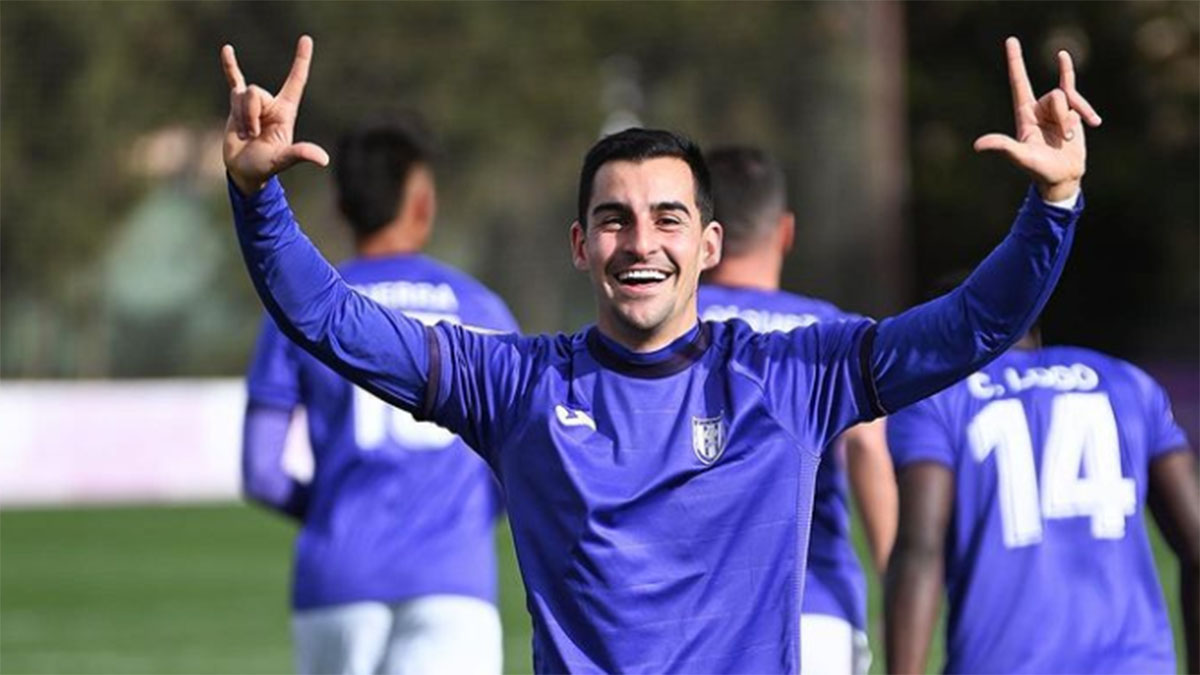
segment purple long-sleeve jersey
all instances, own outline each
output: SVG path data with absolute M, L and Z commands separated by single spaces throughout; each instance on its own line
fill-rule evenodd
M 842 618 L 859 630 L 866 631 L 867 594 L 866 581 L 850 537 L 850 509 L 844 453 L 839 443 L 833 442 L 821 460 L 816 476 L 801 613 L 821 614 Z M 702 319 L 719 321 L 741 319 L 758 332 L 792 330 L 822 322 L 859 319 L 856 315 L 845 312 L 829 302 L 788 292 L 713 285 L 701 285 L 699 292 L 699 308 Z
M 950 295 L 876 324 L 866 319 L 819 324 L 787 333 L 757 334 L 742 323 L 703 323 L 659 352 L 631 353 L 591 328 L 576 334 L 551 336 L 482 335 L 445 323 L 430 327 L 391 313 L 350 290 L 298 229 L 277 179 L 247 197 L 229 185 L 238 235 L 253 283 L 283 331 L 338 371 L 387 400 L 455 431 L 485 457 L 503 486 L 532 618 L 535 668 L 545 672 L 795 672 L 799 661 L 799 610 L 814 479 L 821 449 L 844 428 L 920 399 L 965 376 L 1002 352 L 1025 331 L 1049 295 L 1064 265 L 1078 211 L 1048 207 L 1034 194 L 1025 202 L 1010 234 L 965 283 Z
M 292 592 L 292 607 L 301 610 L 360 601 L 396 602 L 427 594 L 457 594 L 496 602 L 496 564 L 493 530 L 500 503 L 493 478 L 484 463 L 456 436 L 432 423 L 420 421 L 356 386 L 289 341 L 267 317 L 247 375 L 249 405 L 243 464 L 248 486 L 263 486 L 256 496 L 279 510 L 301 516 L 302 525 L 295 547 Z M 350 260 L 339 268 L 344 281 L 389 310 L 430 323 L 445 321 L 495 331 L 515 331 L 516 323 L 501 300 L 473 278 L 425 256 L 414 254 Z M 297 486 L 284 472 L 278 460 L 284 440 L 275 421 L 299 406 L 305 407 L 315 470 L 310 486 Z
M 945 565 L 948 605 L 946 673 L 1175 673 L 1172 635 L 1145 527 L 1144 508 L 1149 464 L 1166 451 L 1187 449 L 1184 433 L 1174 421 L 1166 394 L 1148 375 L 1126 362 L 1082 348 L 1051 347 L 1030 351 L 1014 349 L 953 387 L 890 416 L 888 422 L 889 445 L 898 471 L 916 462 L 936 462 L 955 472 L 955 505 L 946 540 Z

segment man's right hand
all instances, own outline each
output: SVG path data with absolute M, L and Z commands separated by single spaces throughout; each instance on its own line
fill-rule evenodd
M 301 161 L 308 161 L 323 167 L 329 163 L 329 154 L 318 145 L 306 142 L 293 143 L 293 137 L 296 117 L 308 76 L 313 50 L 313 40 L 308 36 L 302 36 L 298 42 L 295 57 L 289 75 L 275 97 L 257 85 L 247 86 L 231 45 L 224 45 L 221 50 L 221 62 L 230 90 L 230 113 L 226 125 L 223 146 L 223 158 L 231 179 L 244 195 L 260 191 L 270 177 Z

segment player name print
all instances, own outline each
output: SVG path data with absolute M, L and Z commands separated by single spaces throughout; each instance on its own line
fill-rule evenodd
M 819 322 L 819 318 L 815 314 L 805 313 L 788 313 L 744 308 L 733 305 L 714 305 L 704 310 L 703 320 L 722 321 L 733 319 L 741 319 L 757 332 L 786 332 L 795 328 L 808 326 Z
M 403 281 L 386 281 L 352 286 L 356 291 L 389 308 L 396 309 L 411 309 L 450 313 L 456 313 L 459 308 L 459 302 L 453 288 L 448 283 L 438 283 Z
M 1089 366 L 1079 363 L 1075 363 L 1068 365 L 1054 365 L 1046 367 L 1032 367 L 1021 370 L 1007 366 L 1001 373 L 998 381 L 993 381 L 990 375 L 984 372 L 976 372 L 967 378 L 968 389 L 973 397 L 986 400 L 1008 395 L 1014 395 L 1032 388 L 1043 388 L 1061 391 L 1091 391 L 1099 385 L 1100 378 L 1096 371 Z

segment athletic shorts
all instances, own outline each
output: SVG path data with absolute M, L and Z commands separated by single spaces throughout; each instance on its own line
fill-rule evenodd
M 816 614 L 801 614 L 801 672 L 805 675 L 864 675 L 868 672 L 872 658 L 866 633 L 857 629 L 846 619 L 830 615 Z
M 499 613 L 494 605 L 473 597 L 450 595 L 429 595 L 394 604 L 362 602 L 294 612 L 292 622 L 296 667 L 300 675 L 337 673 L 370 675 L 380 673 L 407 675 L 446 673 L 498 675 L 502 667 L 502 646 Z

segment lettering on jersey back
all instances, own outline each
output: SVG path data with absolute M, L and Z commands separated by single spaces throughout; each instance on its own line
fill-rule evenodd
M 388 308 L 406 310 L 423 310 L 427 312 L 450 313 L 457 313 L 459 306 L 458 299 L 452 287 L 446 283 L 437 283 L 406 281 L 385 281 L 373 283 L 353 285 L 355 290 Z
M 731 319 L 741 319 L 757 332 L 786 332 L 796 328 L 808 326 L 819 322 L 819 318 L 815 315 L 810 313 L 793 313 L 775 312 L 738 307 L 734 305 L 714 305 L 704 310 L 703 320 L 724 321 Z
M 1054 365 L 1046 367 L 1032 367 L 1021 370 L 1007 366 L 1002 372 L 999 381 L 993 381 L 989 374 L 982 372 L 976 372 L 967 378 L 968 391 L 974 398 L 988 400 L 1007 395 L 1014 395 L 1033 388 L 1042 388 L 1060 391 L 1092 391 L 1099 385 L 1100 378 L 1095 370 L 1085 364 L 1076 363 L 1068 365 Z
M 715 417 L 707 418 L 692 417 L 692 430 L 693 450 L 703 464 L 710 465 L 717 461 L 723 453 L 725 448 L 725 431 L 722 413 Z
M 408 451 L 436 451 L 448 448 L 457 438 L 453 433 L 432 422 L 416 420 L 409 412 L 394 407 L 356 386 L 354 390 L 354 408 L 355 442 L 363 451 L 376 451 L 391 442 Z M 412 281 L 384 281 L 350 286 L 356 291 L 386 307 L 428 325 L 444 322 L 460 324 L 462 319 L 458 315 L 459 303 L 453 288 L 449 284 Z

